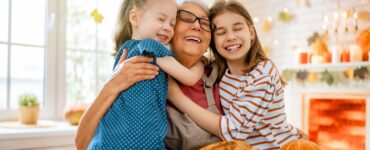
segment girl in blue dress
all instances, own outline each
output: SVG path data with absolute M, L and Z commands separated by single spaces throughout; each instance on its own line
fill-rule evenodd
M 118 63 L 124 50 L 127 50 L 127 58 L 139 55 L 149 56 L 154 58 L 153 64 L 158 65 L 160 69 L 157 76 L 153 79 L 139 82 L 122 92 L 120 94 L 100 122 L 93 138 L 89 145 L 89 149 L 165 149 L 164 139 L 167 131 L 166 101 L 168 88 L 167 75 L 168 74 L 184 84 L 190 86 L 195 84 L 200 79 L 203 74 L 204 65 L 200 62 L 189 69 L 181 65 L 174 57 L 171 51 L 164 46 L 170 41 L 174 33 L 174 27 L 176 22 L 177 10 L 177 5 L 175 0 L 125 0 L 121 7 L 116 43 L 121 43 L 115 47 L 120 47 L 113 68 L 117 68 Z M 202 43 L 198 37 L 185 37 L 190 41 L 196 43 Z

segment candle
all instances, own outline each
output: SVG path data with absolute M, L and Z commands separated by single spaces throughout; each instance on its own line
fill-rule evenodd
M 311 59 L 311 64 L 322 64 L 323 62 L 324 61 L 322 56 L 316 55 L 314 56 L 312 56 Z
M 298 63 L 301 64 L 307 64 L 308 62 L 308 53 L 305 51 L 301 49 L 298 49 Z
M 356 32 L 358 29 L 357 18 L 358 20 L 358 14 L 356 11 L 354 14 L 353 20 L 354 24 L 353 22 L 355 29 Z
M 339 63 L 340 61 L 340 52 L 342 48 L 341 45 L 337 44 L 335 44 L 334 46 L 333 44 L 332 51 L 332 59 L 331 59 L 333 64 Z
M 350 62 L 355 62 L 362 61 L 362 55 L 363 57 L 362 52 L 361 46 L 360 48 L 359 46 L 355 44 L 353 45 L 352 45 L 349 47 L 350 51 Z
M 342 54 L 342 60 L 341 58 L 342 62 L 349 62 L 350 60 L 350 53 L 348 49 L 346 49 L 342 51 L 341 56 Z
M 339 20 L 339 16 L 338 12 L 335 12 L 334 15 L 334 21 L 335 19 L 334 24 L 334 32 L 337 33 L 338 33 L 338 28 Z

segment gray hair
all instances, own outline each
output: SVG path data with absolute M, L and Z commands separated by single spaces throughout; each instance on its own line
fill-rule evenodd
M 198 5 L 203 8 L 206 12 L 209 12 L 209 7 L 205 1 L 206 0 L 177 0 L 178 5 L 179 3 L 180 9 L 183 5 L 188 4 L 194 4 Z

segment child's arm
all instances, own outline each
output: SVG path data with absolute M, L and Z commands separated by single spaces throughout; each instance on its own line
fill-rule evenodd
M 217 136 L 220 136 L 219 131 L 219 124 L 221 116 L 218 115 L 200 106 L 187 97 L 181 90 L 175 81 L 170 77 L 169 76 L 168 85 L 168 100 L 177 108 L 184 113 L 186 113 L 198 126 Z
M 269 112 L 272 103 L 275 87 L 273 82 L 271 76 L 267 75 L 268 76 L 260 76 L 251 84 L 243 87 L 243 95 L 235 99 L 227 98 L 223 99 L 230 105 L 229 110 L 227 114 L 221 118 L 220 125 L 220 134 L 223 140 L 228 140 L 226 141 L 235 140 L 246 140 L 255 128 L 258 123 L 263 119 L 268 120 L 277 119 L 280 121 L 284 119 L 279 118 L 285 116 L 282 114 L 273 114 L 273 117 L 265 118 L 265 117 Z M 231 87 L 230 89 L 226 89 L 226 91 L 234 92 Z M 229 88 L 226 85 L 225 88 Z M 271 113 L 276 113 L 275 111 Z
M 166 57 L 162 57 L 156 58 L 157 62 L 157 63 L 162 70 L 185 85 L 190 86 L 191 86 L 197 83 L 201 78 L 204 72 L 204 64 L 199 61 L 193 66 L 189 69 L 184 66 L 177 61 L 174 57 L 170 56 L 164 56 Z
M 266 77 L 265 80 L 261 80 L 260 82 L 256 83 L 250 87 L 247 96 L 251 96 L 246 99 L 238 99 L 233 101 L 227 102 L 231 105 L 229 109 L 229 113 L 223 116 L 219 116 L 203 108 L 196 104 L 183 94 L 174 80 L 169 80 L 169 93 L 168 97 L 169 101 L 173 104 L 180 110 L 185 113 L 200 127 L 220 137 L 224 140 L 228 141 L 233 140 L 245 140 L 253 130 L 255 126 L 268 112 L 268 108 L 272 98 L 271 91 L 274 91 L 274 86 L 272 86 L 271 79 L 270 77 Z
M 191 86 L 193 85 L 200 80 L 202 75 L 203 75 L 204 69 L 203 71 L 204 67 L 201 63 L 198 63 L 191 68 L 189 69 L 180 64 L 173 56 L 175 56 L 168 49 L 157 41 L 156 41 L 152 39 L 145 39 L 141 41 L 140 41 L 137 47 L 139 49 L 139 53 L 137 54 L 141 55 L 155 57 L 157 61 L 156 62 L 160 67 L 165 72 L 172 76 L 179 81 L 186 85 Z

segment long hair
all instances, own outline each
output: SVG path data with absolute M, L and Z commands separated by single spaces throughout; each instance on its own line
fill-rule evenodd
M 130 12 L 133 8 L 142 9 L 143 9 L 146 4 L 147 4 L 149 0 L 123 0 L 122 2 L 118 16 L 116 28 L 116 31 L 114 36 L 115 48 L 114 46 L 115 53 L 112 55 L 116 55 L 116 54 L 123 43 L 132 38 L 132 28 L 131 24 L 129 20 L 129 16 Z
M 255 68 L 258 64 L 260 62 L 269 59 L 264 51 L 258 38 L 257 33 L 254 27 L 254 24 L 250 15 L 247 10 L 243 7 L 243 5 L 238 2 L 234 1 L 220 1 L 218 2 L 217 2 L 211 7 L 210 12 L 210 21 L 214 22 L 213 21 L 216 16 L 226 11 L 238 14 L 242 16 L 245 20 L 249 28 L 253 30 L 254 34 L 253 40 L 251 41 L 251 45 L 249 50 L 246 55 L 244 72 L 249 72 Z M 219 68 L 218 77 L 218 81 L 220 81 L 225 72 L 227 66 L 225 58 L 224 58 L 217 52 L 214 40 L 214 32 L 212 38 L 210 45 L 210 47 L 215 57 L 215 62 L 218 66 Z

